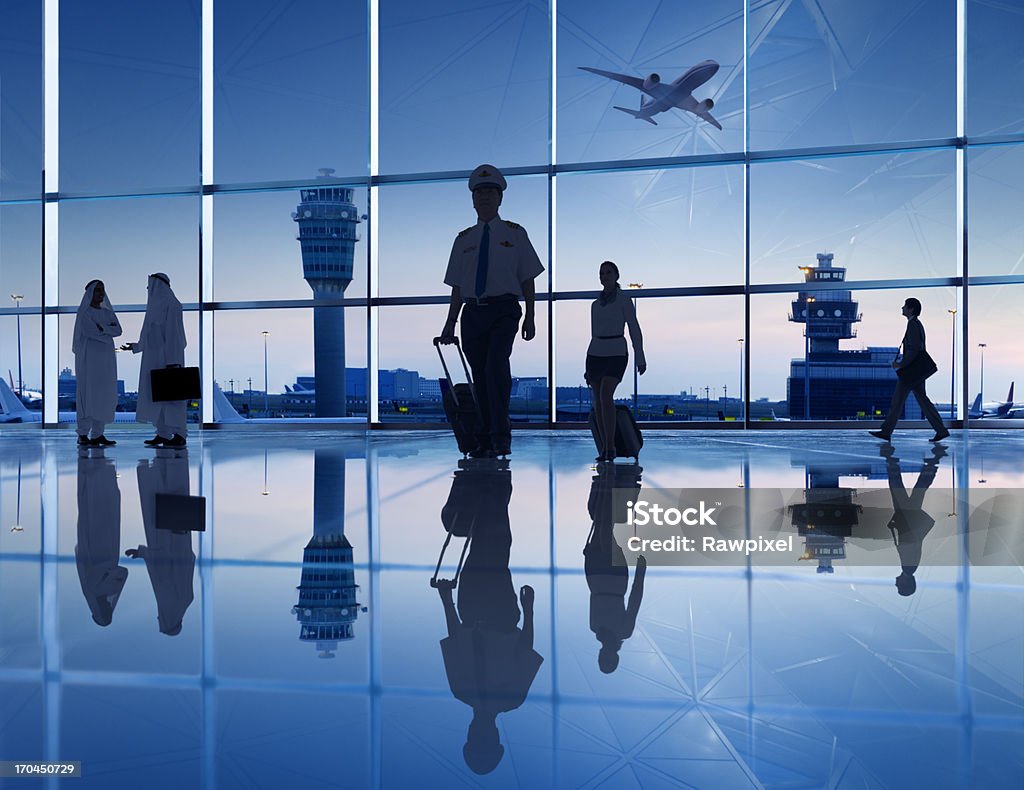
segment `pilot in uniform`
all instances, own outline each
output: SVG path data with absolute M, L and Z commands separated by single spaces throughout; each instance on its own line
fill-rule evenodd
M 523 313 L 518 302 L 523 298 L 526 306 L 521 332 L 523 339 L 529 342 L 535 335 L 534 304 L 534 279 L 544 270 L 525 230 L 518 224 L 500 219 L 498 212 L 506 182 L 500 171 L 491 165 L 481 165 L 470 175 L 469 184 L 479 222 L 459 233 L 453 245 L 444 281 L 452 290 L 448 318 L 441 334 L 441 342 L 454 343 L 456 322 L 462 311 L 461 332 L 462 346 L 472 370 L 477 401 L 481 414 L 481 426 L 476 448 L 469 454 L 475 458 L 510 454 L 511 433 L 508 413 L 512 382 L 509 358 Z

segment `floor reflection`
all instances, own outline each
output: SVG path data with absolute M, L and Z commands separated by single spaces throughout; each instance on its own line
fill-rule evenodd
M 78 450 L 60 432 L 0 433 L 0 515 L 23 530 L 0 534 L 0 758 L 67 758 L 87 761 L 83 786 L 136 787 L 140 776 L 181 786 L 407 786 L 487 783 L 496 787 L 1020 786 L 1024 772 L 1016 756 L 1024 742 L 1024 635 L 1019 440 L 1012 432 L 982 431 L 938 449 L 912 436 L 888 449 L 843 432 L 649 433 L 640 464 L 593 465 L 589 436 L 574 432 L 523 432 L 512 460 L 456 461 L 448 434 L 285 432 L 269 435 L 247 430 L 191 436 L 189 450 L 141 450 L 140 436 L 124 431 L 115 448 Z M 753 525 L 803 544 L 803 558 L 772 565 L 664 566 L 650 556 L 630 567 L 623 553 L 621 496 L 678 486 L 774 492 L 778 522 Z

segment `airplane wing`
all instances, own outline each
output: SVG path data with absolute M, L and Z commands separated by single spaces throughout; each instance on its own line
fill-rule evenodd
M 643 91 L 644 79 L 628 75 L 611 72 L 589 67 L 577 67 L 582 70 L 605 77 L 637 89 Z

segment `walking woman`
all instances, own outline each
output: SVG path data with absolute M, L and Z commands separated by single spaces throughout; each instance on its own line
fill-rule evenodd
M 122 345 L 124 350 L 142 354 L 136 416 L 137 421 L 152 422 L 157 434 L 144 442 L 147 446 L 184 447 L 186 443 L 186 404 L 184 400 L 154 402 L 150 375 L 153 370 L 174 366 L 183 366 L 186 343 L 181 304 L 172 291 L 167 274 L 157 273 L 149 276 L 147 306 L 139 341 Z
M 117 443 L 104 436 L 105 425 L 113 421 L 117 400 L 117 377 L 114 338 L 122 335 L 122 329 L 107 297 L 103 281 L 93 280 L 87 284 L 77 313 L 73 333 L 72 348 L 75 358 L 76 390 L 76 407 L 78 444 L 84 446 L 109 446 Z
M 612 261 L 604 261 L 599 268 L 599 276 L 602 287 L 600 297 L 591 304 L 592 338 L 587 352 L 585 380 L 591 389 L 591 398 L 601 443 L 600 453 L 595 460 L 609 463 L 615 459 L 615 414 L 614 393 L 627 367 L 628 353 L 623 329 L 627 324 L 639 374 L 643 375 L 647 368 L 643 347 L 643 340 L 633 301 L 621 293 L 618 267 Z

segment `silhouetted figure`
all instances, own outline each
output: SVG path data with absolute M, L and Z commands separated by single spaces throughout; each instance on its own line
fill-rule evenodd
M 642 600 L 647 563 L 643 554 L 637 558 L 636 570 L 627 603 L 626 596 L 629 585 L 629 570 L 624 554 L 613 534 L 616 517 L 614 510 L 614 488 L 631 488 L 639 491 L 642 468 L 637 466 L 601 467 L 594 477 L 588 502 L 588 510 L 593 524 L 583 552 L 585 573 L 590 593 L 590 627 L 601 645 L 598 656 L 598 666 L 606 674 L 615 671 L 619 663 L 619 652 L 624 642 L 632 636 Z M 625 513 L 621 513 L 619 521 L 625 521 Z
M 592 391 L 592 401 L 601 442 L 597 462 L 613 462 L 616 456 L 615 439 L 616 416 L 613 392 L 621 381 L 628 363 L 628 353 L 623 329 L 628 325 L 631 341 L 636 358 L 637 372 L 643 376 L 647 367 L 643 347 L 643 340 L 633 301 L 621 292 L 618 266 L 610 261 L 604 261 L 599 268 L 599 277 L 602 287 L 601 295 L 591 304 L 591 323 L 592 337 L 587 351 L 585 379 Z
M 477 401 L 481 416 L 481 427 L 477 446 L 469 453 L 474 458 L 508 455 L 511 451 L 509 404 L 512 384 L 510 359 L 522 312 L 518 300 L 525 299 L 525 312 L 521 334 L 527 342 L 535 336 L 535 278 L 544 270 L 524 228 L 514 222 L 504 221 L 497 214 L 507 184 L 500 171 L 491 165 L 481 165 L 470 175 L 469 184 L 479 222 L 458 234 L 451 252 L 444 282 L 452 288 L 448 318 L 440 335 L 442 343 L 454 343 L 456 323 L 462 310 L 461 333 L 463 349 L 472 370 Z
M 126 557 L 141 558 L 145 561 L 157 604 L 159 631 L 173 637 L 181 632 L 184 615 L 193 601 L 193 583 L 195 560 L 191 532 L 158 528 L 158 494 L 189 495 L 189 475 L 187 450 L 176 451 L 160 449 L 152 462 L 140 461 L 137 470 L 139 495 L 147 544 L 126 551 Z
M 149 276 L 146 313 L 138 342 L 124 344 L 121 349 L 142 354 L 136 414 L 137 421 L 151 422 L 156 430 L 156 435 L 144 443 L 149 446 L 185 447 L 187 434 L 185 401 L 153 401 L 150 375 L 153 370 L 171 366 L 183 366 L 186 341 L 181 304 L 171 290 L 169 277 L 161 272 Z
M 940 459 L 946 455 L 946 449 L 941 446 L 934 446 L 930 457 L 925 460 L 912 491 L 908 492 L 903 483 L 899 459 L 894 456 L 891 447 L 883 447 L 881 453 L 886 459 L 889 488 L 895 510 L 888 525 L 900 558 L 901 572 L 895 583 L 900 596 L 912 596 L 918 587 L 914 575 L 920 564 L 923 541 L 934 525 L 935 519 L 923 509 L 925 494 L 934 481 Z
M 870 431 L 870 434 L 886 441 L 890 440 L 907 398 L 912 391 L 920 406 L 922 412 L 936 433 L 929 441 L 938 442 L 950 435 L 936 408 L 927 396 L 925 389 L 925 377 L 907 376 L 899 376 L 899 371 L 910 368 L 921 355 L 926 353 L 925 331 L 919 319 L 922 307 L 920 301 L 912 297 L 906 299 L 901 312 L 907 319 L 907 327 L 902 343 L 902 355 L 893 361 L 892 365 L 898 372 L 897 382 L 887 417 L 878 431 Z
M 518 599 L 509 568 L 512 539 L 508 511 L 512 491 L 511 472 L 491 462 L 467 461 L 457 473 L 441 519 L 454 535 L 469 535 L 468 553 L 454 581 L 438 580 L 436 584 L 444 607 L 448 635 L 440 644 L 450 688 L 455 697 L 474 709 L 463 752 L 467 766 L 477 774 L 488 774 L 498 765 L 504 753 L 496 723 L 498 714 L 520 708 L 544 659 L 533 648 L 533 618 L 534 590 L 528 584 L 520 589 Z M 458 608 L 451 592 L 457 586 Z
M 122 334 L 122 329 L 109 301 L 102 280 L 92 280 L 87 285 L 77 313 L 73 333 L 72 348 L 75 358 L 77 432 L 79 445 L 111 446 L 117 443 L 104 437 L 105 425 L 113 422 L 117 403 L 117 372 L 114 339 Z
M 100 626 L 107 626 L 111 624 L 114 611 L 128 575 L 128 569 L 119 565 L 120 554 L 121 500 L 114 461 L 104 457 L 102 449 L 93 450 L 81 449 L 77 469 L 77 495 L 78 515 L 75 559 L 82 591 L 91 612 L 93 621 Z

